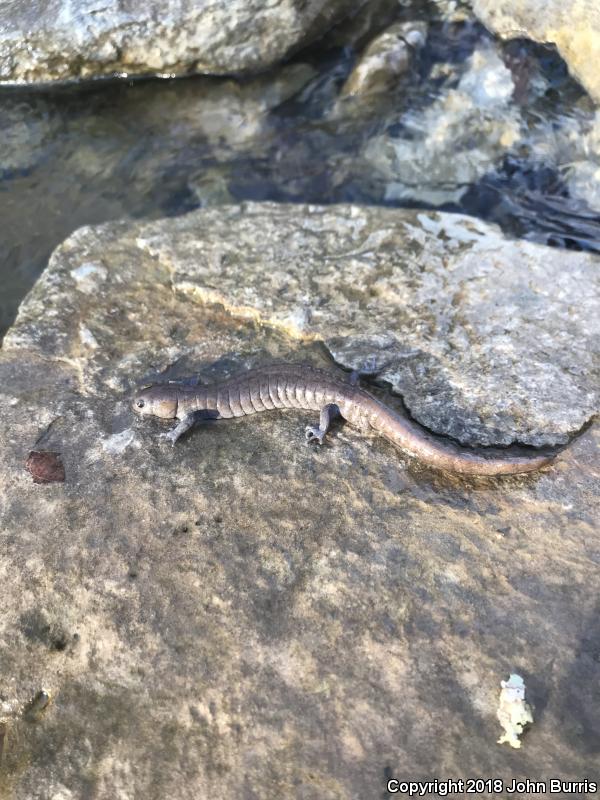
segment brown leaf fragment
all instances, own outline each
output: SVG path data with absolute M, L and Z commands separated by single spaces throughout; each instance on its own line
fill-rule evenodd
M 35 483 L 42 483 L 65 482 L 65 471 L 60 453 L 51 451 L 41 451 L 31 450 L 25 466 L 32 476 Z

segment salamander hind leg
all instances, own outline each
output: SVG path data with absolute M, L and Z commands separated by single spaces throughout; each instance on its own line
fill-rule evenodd
M 377 360 L 375 356 L 371 356 L 366 359 L 361 368 L 356 370 L 352 370 L 349 380 L 350 384 L 354 386 L 359 386 L 361 377 L 374 377 L 378 375 L 381 370 L 377 367 Z
M 324 438 L 330 427 L 331 423 L 335 418 L 340 416 L 340 408 L 335 404 L 326 404 L 321 410 L 320 415 L 319 426 L 307 426 L 305 432 L 306 438 L 308 442 L 317 442 L 322 445 Z

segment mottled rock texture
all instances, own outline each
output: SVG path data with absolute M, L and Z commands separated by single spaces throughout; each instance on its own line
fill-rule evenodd
M 505 445 L 517 442 L 533 445 L 565 444 L 597 410 L 600 341 L 598 256 L 573 253 L 504 238 L 496 228 L 464 216 L 343 206 L 313 207 L 252 204 L 208 209 L 174 219 L 145 223 L 126 229 L 137 250 L 126 269 L 138 274 L 140 254 L 156 258 L 173 290 L 204 304 L 220 304 L 234 315 L 273 326 L 298 339 L 322 340 L 339 365 L 356 370 L 371 364 L 381 381 L 388 382 L 401 396 L 414 418 L 438 434 L 450 435 L 465 444 Z M 4 347 L 25 346 L 69 357 L 90 343 L 74 335 L 73 320 L 80 317 L 77 287 L 92 297 L 102 292 L 110 274 L 102 259 L 89 261 L 69 273 L 56 257 L 51 268 L 44 274 L 6 338 Z M 83 228 L 63 245 L 60 253 L 80 252 L 99 236 Z M 120 230 L 119 225 L 106 228 L 106 237 Z
M 562 272 L 554 268 L 554 252 L 503 240 L 494 229 L 460 218 L 366 209 L 255 206 L 204 212 L 156 223 L 111 225 L 80 230 L 61 246 L 25 303 L 0 355 L 0 575 L 3 591 L 0 625 L 0 796 L 10 800 L 142 797 L 334 800 L 382 798 L 387 778 L 481 777 L 598 777 L 600 674 L 597 430 L 589 427 L 548 470 L 522 478 L 465 480 L 430 471 L 387 444 L 341 426 L 320 450 L 303 444 L 304 414 L 276 412 L 196 431 L 174 449 L 158 438 L 162 424 L 134 417 L 128 401 L 136 382 L 198 372 L 207 380 L 274 358 L 306 360 L 335 369 L 320 339 L 348 342 L 364 326 L 378 355 L 377 330 L 406 331 L 407 343 L 447 340 L 460 348 L 454 329 L 463 325 L 475 357 L 484 358 L 484 336 L 495 338 L 497 328 L 479 329 L 468 300 L 477 292 L 485 310 L 507 305 L 518 329 L 499 328 L 495 360 L 479 371 L 485 388 L 496 367 L 503 376 L 505 354 L 533 324 L 550 360 L 558 357 L 538 303 L 561 317 L 553 333 L 568 351 L 577 331 L 581 346 L 570 360 L 582 387 L 589 378 L 593 344 L 582 321 L 591 286 L 591 256 L 559 253 Z M 535 721 L 518 751 L 496 743 L 502 731 L 496 717 L 500 682 L 514 671 L 524 678 Z M 58 454 L 65 470 L 65 483 L 37 484 L 24 466 L 32 449 Z M 551 402 L 540 415 L 527 405 L 521 412 L 529 427 L 561 418 Z M 463 310 L 456 322 L 435 331 L 444 305 Z M 514 367 L 513 392 L 527 363 L 527 347 Z M 538 288 L 538 270 L 545 270 L 549 300 Z M 464 348 L 466 381 L 476 381 Z M 540 365 L 540 385 L 553 392 Z M 559 360 L 554 381 L 564 380 Z M 205 306 L 213 299 L 230 309 Z
M 322 340 L 340 365 L 358 369 L 374 358 L 380 377 L 400 393 L 414 418 L 437 433 L 451 435 L 466 444 L 503 445 L 518 442 L 534 445 L 565 443 L 598 409 L 599 328 L 599 261 L 597 255 L 567 252 L 504 238 L 497 228 L 463 216 L 343 206 L 313 207 L 252 204 L 211 209 L 156 223 L 141 224 L 131 230 L 138 249 L 158 260 L 174 290 L 202 303 L 219 303 L 236 315 L 274 326 L 295 338 Z M 69 353 L 73 278 L 57 265 L 43 277 L 5 342 Z M 62 311 L 40 328 L 37 320 L 49 297 Z M 68 241 L 61 252 L 87 247 L 85 231 Z
M 119 74 L 182 74 L 195 73 L 226 74 L 260 70 L 283 59 L 294 50 L 327 32 L 333 24 L 359 9 L 363 3 L 355 0 L 282 0 L 273 3 L 262 0 L 172 0 L 166 2 L 140 2 L 136 0 L 109 0 L 99 3 L 95 0 L 15 0 L 0 4 L 0 81 L 22 83 L 60 81 Z
M 596 102 L 600 102 L 600 76 L 597 66 L 600 60 L 600 7 L 596 0 L 574 0 L 568 3 L 557 0 L 472 0 L 473 9 L 482 22 L 491 30 L 505 38 L 526 37 L 540 42 L 555 44 L 568 65 L 571 72 L 582 84 Z
M 372 40 L 361 55 L 341 90 L 341 96 L 367 96 L 393 90 L 399 82 L 399 78 L 409 71 L 415 51 L 424 45 L 426 37 L 426 23 L 397 23 L 390 26 Z
M 512 74 L 504 62 L 497 45 L 486 42 L 475 50 L 462 68 L 462 74 L 454 81 L 450 81 L 434 100 L 423 107 L 410 108 L 403 114 L 395 132 L 386 131 L 372 137 L 363 148 L 364 159 L 387 183 L 384 196 L 388 200 L 419 199 L 426 203 L 458 202 L 472 184 L 482 179 L 505 154 L 522 141 L 525 126 L 513 98 L 515 87 Z

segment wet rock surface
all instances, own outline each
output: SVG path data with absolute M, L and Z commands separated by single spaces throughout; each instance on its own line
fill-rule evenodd
M 580 225 L 580 241 L 583 246 L 597 249 L 599 173 L 598 124 L 589 100 L 563 84 L 559 92 L 552 84 L 559 78 L 539 68 L 544 58 L 542 47 L 537 52 L 522 43 L 503 44 L 480 36 L 470 54 L 457 63 L 439 61 L 433 65 L 429 77 L 440 84 L 427 103 L 411 89 L 411 101 L 400 104 L 386 126 L 365 141 L 358 164 L 366 164 L 372 169 L 372 179 L 381 185 L 380 197 L 388 202 L 420 202 L 435 204 L 459 204 L 477 216 L 489 204 L 496 207 L 494 218 L 502 223 L 510 213 L 520 236 L 544 243 L 560 241 L 553 234 Z M 536 231 L 535 219 L 543 216 L 547 224 L 547 236 Z M 554 97 L 571 108 L 551 109 L 549 101 Z
M 521 115 L 512 100 L 514 88 L 513 75 L 494 46 L 486 44 L 474 51 L 457 85 L 452 85 L 433 103 L 421 111 L 408 111 L 398 136 L 391 136 L 386 132 L 371 138 L 365 149 L 364 159 L 382 175 L 392 176 L 385 189 L 386 200 L 403 199 L 411 196 L 440 203 L 459 200 L 470 185 L 482 178 L 488 171 L 491 163 L 495 162 L 521 138 Z
M 371 41 L 360 58 L 341 90 L 341 96 L 366 96 L 392 90 L 396 87 L 399 78 L 409 71 L 414 51 L 422 47 L 426 38 L 426 24 L 398 23 L 389 27 L 382 33 Z
M 473 9 L 483 23 L 496 33 L 507 38 L 526 37 L 540 42 L 555 44 L 572 72 L 580 81 L 596 102 L 600 102 L 600 81 L 596 67 L 600 56 L 600 10 L 595 0 L 579 0 L 569 3 L 563 3 L 557 0 L 472 0 Z
M 227 74 L 263 69 L 283 59 L 300 46 L 323 35 L 336 22 L 357 10 L 357 3 L 346 0 L 301 3 L 291 0 L 273 3 L 242 0 L 172 0 L 166 3 L 109 0 L 101 4 L 88 0 L 59 0 L 55 2 L 19 0 L 0 6 L 0 82 L 29 83 L 72 80 L 114 75 L 166 74 L 171 75 L 194 73 Z
M 0 355 L 0 572 L 4 589 L 0 631 L 0 792 L 8 798 L 210 797 L 342 799 L 379 797 L 389 778 L 426 779 L 461 776 L 598 777 L 600 664 L 597 427 L 588 428 L 547 471 L 525 477 L 467 480 L 431 471 L 392 447 L 340 426 L 320 450 L 303 444 L 304 414 L 274 413 L 197 430 L 174 449 L 159 439 L 162 424 L 133 417 L 128 400 L 136 382 L 199 372 L 206 381 L 279 357 L 336 368 L 318 339 L 347 341 L 365 326 L 377 355 L 376 331 L 392 324 L 404 343 L 435 342 L 442 311 L 423 314 L 421 329 L 412 316 L 420 306 L 459 308 L 475 356 L 482 358 L 497 329 L 475 329 L 469 261 L 478 263 L 480 303 L 506 305 L 521 327 L 504 333 L 493 363 L 479 373 L 484 388 L 529 324 L 547 349 L 542 301 L 557 315 L 574 279 L 580 291 L 553 330 L 567 351 L 577 330 L 581 347 L 576 353 L 580 387 L 588 380 L 593 347 L 578 302 L 592 291 L 590 254 L 562 254 L 559 274 L 547 249 L 505 241 L 495 230 L 461 218 L 352 208 L 253 207 L 145 224 L 115 224 L 80 230 L 61 247 L 24 305 Z M 523 677 L 535 720 L 518 751 L 496 743 L 501 731 L 496 715 L 500 682 L 515 672 Z M 35 485 L 24 465 L 35 443 L 62 456 L 66 482 Z M 539 269 L 548 268 L 553 300 L 534 299 L 520 288 L 521 305 L 506 294 L 503 271 L 519 260 L 533 293 Z M 543 406 L 544 431 L 565 417 Z M 532 430 L 543 421 L 529 406 L 520 412 Z M 510 385 L 527 373 L 525 348 Z M 451 324 L 441 336 L 458 348 Z M 466 381 L 475 368 L 462 352 Z M 561 408 L 577 406 L 579 390 Z M 462 290 L 448 288 L 462 274 Z M 205 305 L 215 299 L 230 310 Z
M 313 78 L 316 71 L 306 64 L 296 63 L 281 67 L 277 72 L 244 81 L 204 78 L 189 80 L 116 84 L 50 92 L 32 92 L 25 96 L 8 90 L 0 99 L 0 185 L 3 201 L 3 242 L 5 246 L 0 266 L 3 288 L 0 298 L 0 336 L 13 319 L 18 302 L 32 285 L 55 246 L 79 226 L 115 219 L 164 216 L 197 205 L 214 204 L 228 198 L 230 176 L 226 166 L 252 150 L 256 157 L 272 148 L 276 130 L 270 113 Z M 225 166 L 218 171 L 215 164 L 223 162 Z
M 123 281 L 136 279 L 140 254 L 156 260 L 172 290 L 202 304 L 220 304 L 235 315 L 270 325 L 299 340 L 321 340 L 340 366 L 359 370 L 373 360 L 379 380 L 388 383 L 401 395 L 412 416 L 434 432 L 451 436 L 468 445 L 506 445 L 517 442 L 534 446 L 564 444 L 598 411 L 598 256 L 585 253 L 567 253 L 526 242 L 506 240 L 495 227 L 460 215 L 341 206 L 329 207 L 249 204 L 204 210 L 178 218 L 126 227 L 108 226 L 100 236 L 123 236 L 135 254 L 123 260 Z M 102 258 L 93 258 L 69 271 L 56 258 L 31 295 L 5 341 L 5 348 L 26 347 L 67 357 L 96 346 L 99 339 L 94 326 L 86 325 L 72 299 L 86 291 L 90 303 L 111 278 Z M 97 245 L 95 229 L 82 229 L 62 246 L 61 256 Z M 76 317 L 88 333 L 72 326 Z M 61 313 L 48 313 L 48 303 Z
M 439 206 L 495 221 L 510 235 L 565 247 L 600 250 L 600 156 L 598 120 L 591 101 L 574 79 L 557 53 L 533 42 L 496 40 L 475 19 L 470 8 L 453 2 L 429 4 L 369 0 L 358 12 L 292 60 L 257 76 L 238 79 L 196 75 L 187 79 L 83 82 L 69 86 L 5 88 L 0 92 L 0 192 L 3 214 L 3 247 L 0 253 L 0 337 L 14 319 L 17 305 L 46 264 L 51 251 L 76 228 L 113 219 L 148 219 L 184 213 L 196 207 L 249 200 Z
M 271 326 L 298 340 L 321 340 L 338 364 L 344 368 L 370 371 L 400 394 L 412 417 L 435 433 L 451 436 L 466 445 L 562 445 L 578 432 L 598 409 L 599 323 L 595 310 L 598 304 L 598 257 L 588 253 L 567 253 L 525 242 L 506 240 L 495 227 L 459 215 L 340 206 L 328 207 L 251 204 L 202 210 L 179 218 L 134 225 L 117 224 L 97 229 L 81 229 L 63 245 L 32 293 L 5 339 L 4 349 L 27 348 L 69 359 L 100 350 L 89 364 L 82 358 L 83 381 L 96 381 L 98 359 L 103 359 L 100 332 L 80 314 L 81 297 L 89 304 L 114 281 L 137 282 L 143 273 L 141 257 L 153 259 L 170 288 L 201 304 L 220 304 L 233 315 Z M 123 262 L 123 274 L 113 276 L 102 255 L 79 263 L 81 251 L 101 252 L 103 237 L 134 250 Z M 71 270 L 65 265 L 72 252 L 78 261 Z

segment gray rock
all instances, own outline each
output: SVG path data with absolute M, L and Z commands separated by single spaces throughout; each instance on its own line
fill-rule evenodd
M 564 170 L 567 180 L 571 196 L 584 200 L 588 207 L 597 213 L 600 213 L 600 111 L 597 111 L 593 122 L 581 137 L 573 137 L 579 146 L 571 147 L 571 160 Z
M 148 254 L 175 291 L 203 304 L 220 304 L 236 316 L 272 326 L 299 340 L 322 340 L 340 366 L 357 369 L 374 356 L 382 379 L 401 395 L 412 416 L 436 433 L 451 435 L 465 444 L 506 445 L 515 442 L 537 445 L 566 443 L 598 409 L 598 256 L 565 251 L 504 238 L 496 227 L 459 215 L 342 206 L 330 207 L 249 204 L 202 211 L 162 222 L 141 223 L 130 230 L 136 247 L 123 271 L 124 280 L 134 280 L 140 252 Z M 73 275 L 64 266 L 66 253 L 84 251 L 98 234 L 85 228 L 66 241 L 23 308 L 5 340 L 5 348 L 26 347 L 68 357 L 82 346 L 71 320 L 82 316 L 73 303 Z M 91 259 L 83 279 L 99 281 L 103 262 Z M 103 236 L 122 229 L 117 226 L 107 227 Z
M 473 208 L 472 190 L 488 195 L 484 204 L 489 214 L 490 204 L 504 224 L 508 208 L 521 234 L 541 243 L 552 242 L 559 231 L 592 249 L 598 236 L 594 217 L 599 191 L 597 127 L 593 104 L 561 70 L 557 56 L 551 69 L 538 48 L 524 43 L 512 46 L 482 35 L 473 43 L 473 20 L 457 26 L 462 32 L 451 47 L 432 24 L 424 56 L 433 60 L 427 81 L 403 80 L 399 93 L 382 95 L 383 102 L 377 113 L 382 119 L 363 140 L 358 157 L 354 154 L 343 167 L 369 196 L 394 203 L 413 204 L 417 200 L 429 205 L 458 204 L 464 201 Z M 341 97 L 334 112 L 359 110 L 370 119 L 373 99 L 361 97 Z M 465 60 L 452 58 L 456 48 L 467 50 L 473 47 L 473 52 Z M 522 165 L 511 183 L 511 165 Z M 360 77 L 360 62 L 355 73 Z
M 542 42 L 555 44 L 573 74 L 582 84 L 596 102 L 600 102 L 600 78 L 597 68 L 600 57 L 600 8 L 595 0 L 577 0 L 567 3 L 556 0 L 471 0 L 474 11 L 484 24 L 491 30 L 505 38 L 526 37 Z
M 391 25 L 373 39 L 365 49 L 341 90 L 341 96 L 366 96 L 388 91 L 396 86 L 400 77 L 409 71 L 414 51 L 424 45 L 427 27 L 425 22 L 404 22 Z
M 135 248 L 117 281 L 137 281 L 141 251 L 155 260 L 163 281 L 200 304 L 220 304 L 235 316 L 270 325 L 299 340 L 322 340 L 339 365 L 357 370 L 374 358 L 380 380 L 389 383 L 418 421 L 436 433 L 452 436 L 463 444 L 506 445 L 517 442 L 534 446 L 564 444 L 598 411 L 599 320 L 596 312 L 599 300 L 598 255 L 568 252 L 505 238 L 496 227 L 461 215 L 343 206 L 328 207 L 252 204 L 205 209 L 174 219 L 139 224 L 130 229 L 118 224 L 97 229 L 109 238 L 126 229 Z M 69 271 L 65 265 L 71 252 L 79 256 L 99 237 L 95 229 L 83 228 L 65 242 L 33 290 L 4 341 L 5 350 L 24 347 L 66 358 L 96 345 L 97 331 L 81 317 L 81 291 L 92 301 L 111 276 L 102 259 L 90 259 Z M 82 366 L 88 381 L 94 379 L 94 362 Z
M 139 797 L 343 800 L 382 797 L 388 777 L 413 778 L 525 775 L 536 780 L 577 775 L 598 780 L 598 610 L 600 547 L 597 473 L 598 429 L 592 426 L 544 473 L 501 480 L 465 480 L 428 471 L 386 444 L 341 427 L 320 450 L 303 445 L 303 416 L 274 413 L 196 431 L 174 449 L 158 440 L 161 424 L 134 418 L 127 401 L 136 382 L 199 370 L 206 380 L 276 357 L 330 361 L 318 339 L 358 342 L 357 329 L 374 340 L 370 352 L 385 354 L 392 326 L 403 346 L 443 353 L 442 363 L 454 380 L 461 354 L 469 398 L 479 362 L 484 393 L 494 371 L 521 403 L 522 375 L 556 399 L 545 366 L 557 358 L 556 385 L 566 380 L 557 347 L 564 347 L 577 373 L 568 405 L 580 407 L 594 349 L 585 318 L 595 259 L 506 241 L 492 228 L 462 218 L 374 209 L 254 206 L 207 211 L 156 223 L 114 224 L 79 230 L 56 251 L 48 268 L 25 302 L 0 354 L 0 568 L 3 590 L 0 634 L 0 794 L 10 800 Z M 498 744 L 498 688 L 513 671 L 523 676 L 535 721 L 518 752 Z M 65 483 L 36 484 L 24 466 L 31 450 L 61 454 Z M 524 359 L 505 377 L 507 353 Z M 528 406 L 522 413 L 530 425 L 537 412 Z
M 491 43 L 484 43 L 475 50 L 459 78 L 449 83 L 434 100 L 423 108 L 418 107 L 403 109 L 399 134 L 390 134 L 386 131 L 369 139 L 363 151 L 363 159 L 385 183 L 385 200 L 417 199 L 427 203 L 439 204 L 458 201 L 471 185 L 490 172 L 503 156 L 521 142 L 525 129 L 519 108 L 513 102 L 514 83 L 512 74 L 501 58 L 501 54 Z
M 270 3 L 258 0 L 171 0 L 167 3 L 108 0 L 100 4 L 91 0 L 17 0 L 0 6 L 0 81 L 15 83 L 61 81 L 110 75 L 176 75 L 192 73 L 228 74 L 263 69 L 283 59 L 300 46 L 322 35 L 335 23 L 358 9 L 355 0 L 312 0 L 300 3 L 294 0 Z
M 496 227 L 458 215 L 338 206 L 333 208 L 251 204 L 205 210 L 174 219 L 140 224 L 130 229 L 116 225 L 98 229 L 109 238 L 124 230 L 136 247 L 118 280 L 137 281 L 141 252 L 154 259 L 163 279 L 177 291 L 203 304 L 220 304 L 237 317 L 257 320 L 300 340 L 322 340 L 340 366 L 356 369 L 375 358 L 379 379 L 392 385 L 416 419 L 434 432 L 451 436 L 466 444 L 507 445 L 516 442 L 540 446 L 566 443 L 598 409 L 599 317 L 598 257 L 504 239 Z M 77 257 L 99 238 L 94 229 L 81 229 L 63 245 L 21 310 L 3 345 L 8 350 L 25 347 L 68 358 L 98 339 L 97 331 L 81 318 L 81 292 L 92 300 L 111 277 L 102 259 L 91 259 L 71 270 L 64 265 L 72 251 Z M 86 380 L 93 380 L 94 368 L 85 362 Z

